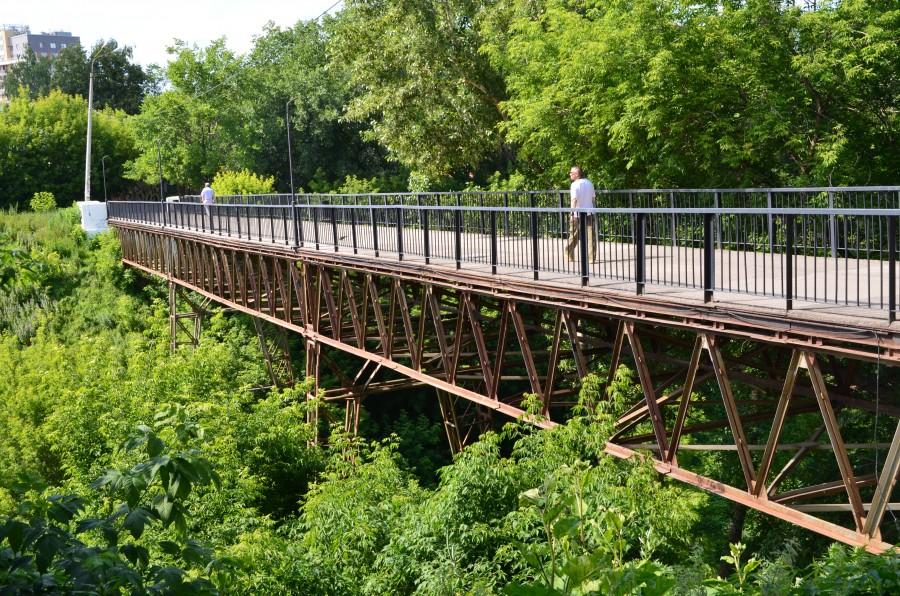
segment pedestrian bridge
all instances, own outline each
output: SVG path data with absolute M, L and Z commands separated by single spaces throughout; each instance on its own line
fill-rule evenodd
M 485 192 L 218 197 L 216 205 L 203 206 L 192 196 L 177 202 L 109 202 L 109 223 L 118 230 L 126 263 L 169 281 L 174 346 L 186 316 L 193 317 L 195 342 L 204 308 L 187 295 L 190 313 L 178 313 L 182 288 L 255 317 L 274 381 L 291 369 L 284 338 L 267 344 L 263 326 L 303 336 L 307 375 L 331 379 L 324 399 L 345 404 L 345 426 L 355 431 L 361 401 L 384 392 L 423 387 L 435 388 L 451 448 L 457 450 L 493 424 L 495 415 L 522 417 L 545 428 L 567 419 L 584 375 L 601 370 L 606 382 L 621 362 L 636 370 L 643 395 L 622 412 L 606 451 L 621 458 L 649 454 L 660 472 L 833 538 L 880 553 L 897 540 L 893 495 L 900 462 L 900 411 L 894 367 L 900 360 L 897 314 L 897 224 L 900 217 L 900 187 L 602 191 L 593 210 L 571 211 L 566 192 Z M 743 482 L 732 483 L 699 475 L 705 457 L 724 458 Z M 564 248 L 571 232 L 596 242 L 581 242 L 571 260 Z M 337 351 L 357 362 L 353 371 L 334 363 Z

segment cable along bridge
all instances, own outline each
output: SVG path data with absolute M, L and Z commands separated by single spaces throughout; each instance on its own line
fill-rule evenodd
M 581 377 L 603 369 L 608 384 L 620 363 L 635 369 L 643 394 L 621 414 L 606 450 L 616 457 L 650 456 L 661 473 L 842 542 L 882 553 L 900 538 L 895 485 L 900 467 L 900 405 L 891 373 L 900 360 L 900 329 L 897 325 L 897 251 L 900 187 L 600 191 L 596 209 L 572 211 L 565 191 L 231 196 L 205 207 L 195 196 L 176 202 L 108 202 L 109 223 L 118 230 L 124 263 L 169 281 L 172 346 L 197 342 L 210 300 L 253 316 L 274 385 L 290 385 L 294 377 L 286 332 L 302 335 L 306 375 L 318 378 L 324 367 L 338 382 L 324 389 L 325 400 L 344 403 L 346 430 L 356 431 L 362 401 L 380 393 L 428 386 L 435 389 L 450 447 L 456 452 L 492 426 L 497 416 L 522 417 L 545 429 L 565 420 L 577 397 Z M 742 481 L 728 482 L 695 473 L 710 456 L 730 461 Z M 353 370 L 337 367 L 332 356 L 339 350 L 357 362 Z M 565 246 L 573 230 L 581 240 L 570 258 Z M 522 401 L 536 399 L 541 412 L 528 414 Z

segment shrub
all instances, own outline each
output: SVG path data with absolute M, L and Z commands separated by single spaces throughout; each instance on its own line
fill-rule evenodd
M 30 206 L 33 211 L 38 212 L 45 212 L 56 208 L 57 204 L 53 193 L 49 192 L 35 192 L 30 201 Z
M 217 173 L 211 185 L 215 192 L 220 195 L 230 195 L 263 194 L 274 192 L 274 177 L 266 177 L 258 175 L 246 169 L 238 171 L 225 170 L 223 169 Z

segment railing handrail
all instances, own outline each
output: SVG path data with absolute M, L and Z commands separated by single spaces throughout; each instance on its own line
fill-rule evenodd
M 597 194 L 623 194 L 636 193 L 645 194 L 656 193 L 660 194 L 711 193 L 804 193 L 837 192 L 900 192 L 900 185 L 881 185 L 879 186 L 835 186 L 813 187 L 764 187 L 724 188 L 651 188 L 617 189 L 595 188 Z M 294 196 L 306 197 L 315 196 L 331 197 L 388 196 L 409 196 L 413 197 L 424 196 L 483 195 L 507 194 L 508 193 L 541 195 L 545 194 L 568 193 L 568 189 L 561 188 L 557 189 L 529 190 L 487 190 L 421 191 L 340 193 L 311 193 L 297 192 Z M 289 197 L 292 193 L 250 193 L 248 194 L 238 194 L 220 195 L 220 198 L 233 197 Z M 185 197 L 196 197 L 200 196 L 191 194 Z
M 839 208 L 793 208 L 789 207 L 767 208 L 743 208 L 685 207 L 681 208 L 661 207 L 599 207 L 591 208 L 547 207 L 492 207 L 447 205 L 443 206 L 423 205 L 394 205 L 382 204 L 362 205 L 321 203 L 296 205 L 302 209 L 336 209 L 340 210 L 361 209 L 425 211 L 442 211 L 519 213 L 614 214 L 680 215 L 678 214 L 711 215 L 773 215 L 894 216 L 900 215 L 900 208 L 892 209 L 873 208 L 869 209 Z M 237 205 L 222 203 L 207 205 L 214 208 L 239 206 L 243 208 L 268 209 L 292 209 L 293 205 Z M 161 205 L 159 201 L 110 201 L 108 203 Z M 193 203 L 167 203 L 172 208 L 178 208 L 183 205 L 198 206 Z

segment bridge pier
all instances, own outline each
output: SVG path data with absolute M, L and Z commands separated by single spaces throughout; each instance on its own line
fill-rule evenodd
M 202 329 L 202 323 L 211 300 L 207 298 L 203 298 L 199 301 L 190 296 L 182 287 L 170 280 L 168 286 L 168 295 L 170 330 L 170 349 L 173 353 L 182 345 L 198 346 Z M 188 304 L 189 310 L 179 312 L 179 302 Z

